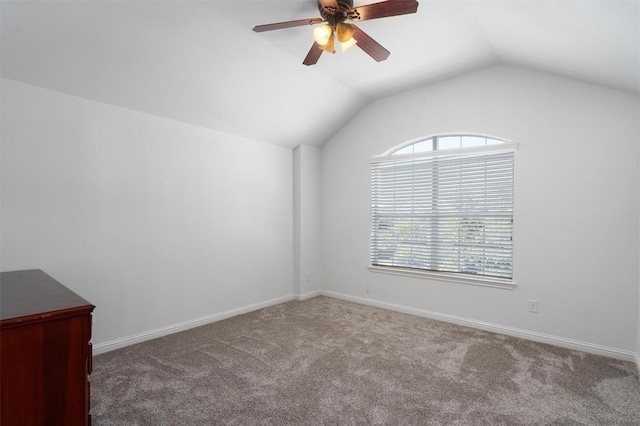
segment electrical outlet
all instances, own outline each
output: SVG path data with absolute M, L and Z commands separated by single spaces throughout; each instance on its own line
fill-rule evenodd
M 528 308 L 529 312 L 534 313 L 538 313 L 538 301 L 536 300 L 528 300 Z
M 305 274 L 305 282 L 308 283 L 310 282 L 310 274 L 306 273 L 308 274 Z

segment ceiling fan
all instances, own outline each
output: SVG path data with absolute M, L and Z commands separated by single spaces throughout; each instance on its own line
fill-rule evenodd
M 259 32 L 275 30 L 307 25 L 324 24 L 316 27 L 313 32 L 315 41 L 303 62 L 304 65 L 312 65 L 317 63 L 323 51 L 335 53 L 335 38 L 341 43 L 343 51 L 355 44 L 375 60 L 379 62 L 387 59 L 391 53 L 353 23 L 373 19 L 408 14 L 417 12 L 418 2 L 414 0 L 389 0 L 353 8 L 353 0 L 318 0 L 318 7 L 321 17 L 296 20 L 255 26 L 252 30 Z M 352 23 L 345 23 L 350 20 Z

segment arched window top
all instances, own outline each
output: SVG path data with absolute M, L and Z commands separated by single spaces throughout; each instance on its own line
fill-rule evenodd
M 476 134 L 445 134 L 441 135 L 436 135 L 406 142 L 394 147 L 381 156 L 392 156 L 422 154 L 426 154 L 437 151 L 453 151 L 471 149 L 481 149 L 484 147 L 497 147 L 501 145 L 505 147 L 512 145 L 509 141 L 491 136 Z

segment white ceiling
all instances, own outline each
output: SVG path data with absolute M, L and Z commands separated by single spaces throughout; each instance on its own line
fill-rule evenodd
M 2 77 L 287 147 L 300 144 L 321 145 L 368 103 L 377 98 L 499 64 L 514 65 L 640 94 L 640 23 L 639 0 L 421 0 L 417 14 L 361 22 L 358 26 L 392 52 L 388 60 L 378 64 L 356 47 L 347 53 L 323 54 L 316 66 L 301 65 L 313 41 L 310 26 L 260 33 L 251 30 L 256 25 L 318 16 L 316 0 L 293 0 L 125 1 L 1 1 L 1 71 Z M 355 0 L 356 6 L 377 1 Z

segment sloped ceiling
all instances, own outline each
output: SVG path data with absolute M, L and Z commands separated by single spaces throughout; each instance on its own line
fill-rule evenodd
M 301 64 L 312 43 L 311 28 L 307 26 L 263 33 L 252 32 L 254 25 L 318 16 L 316 0 L 148 1 L 1 1 L 1 75 L 5 78 L 288 147 L 303 143 L 318 146 L 324 143 L 366 104 L 381 97 L 498 64 L 508 64 L 546 72 L 633 93 L 640 94 L 640 25 L 639 0 L 421 0 L 417 14 L 361 22 L 359 26 L 393 53 L 386 62 L 376 63 L 358 48 L 333 55 L 323 54 L 317 65 L 308 67 Z M 376 2 L 354 0 L 355 6 Z

